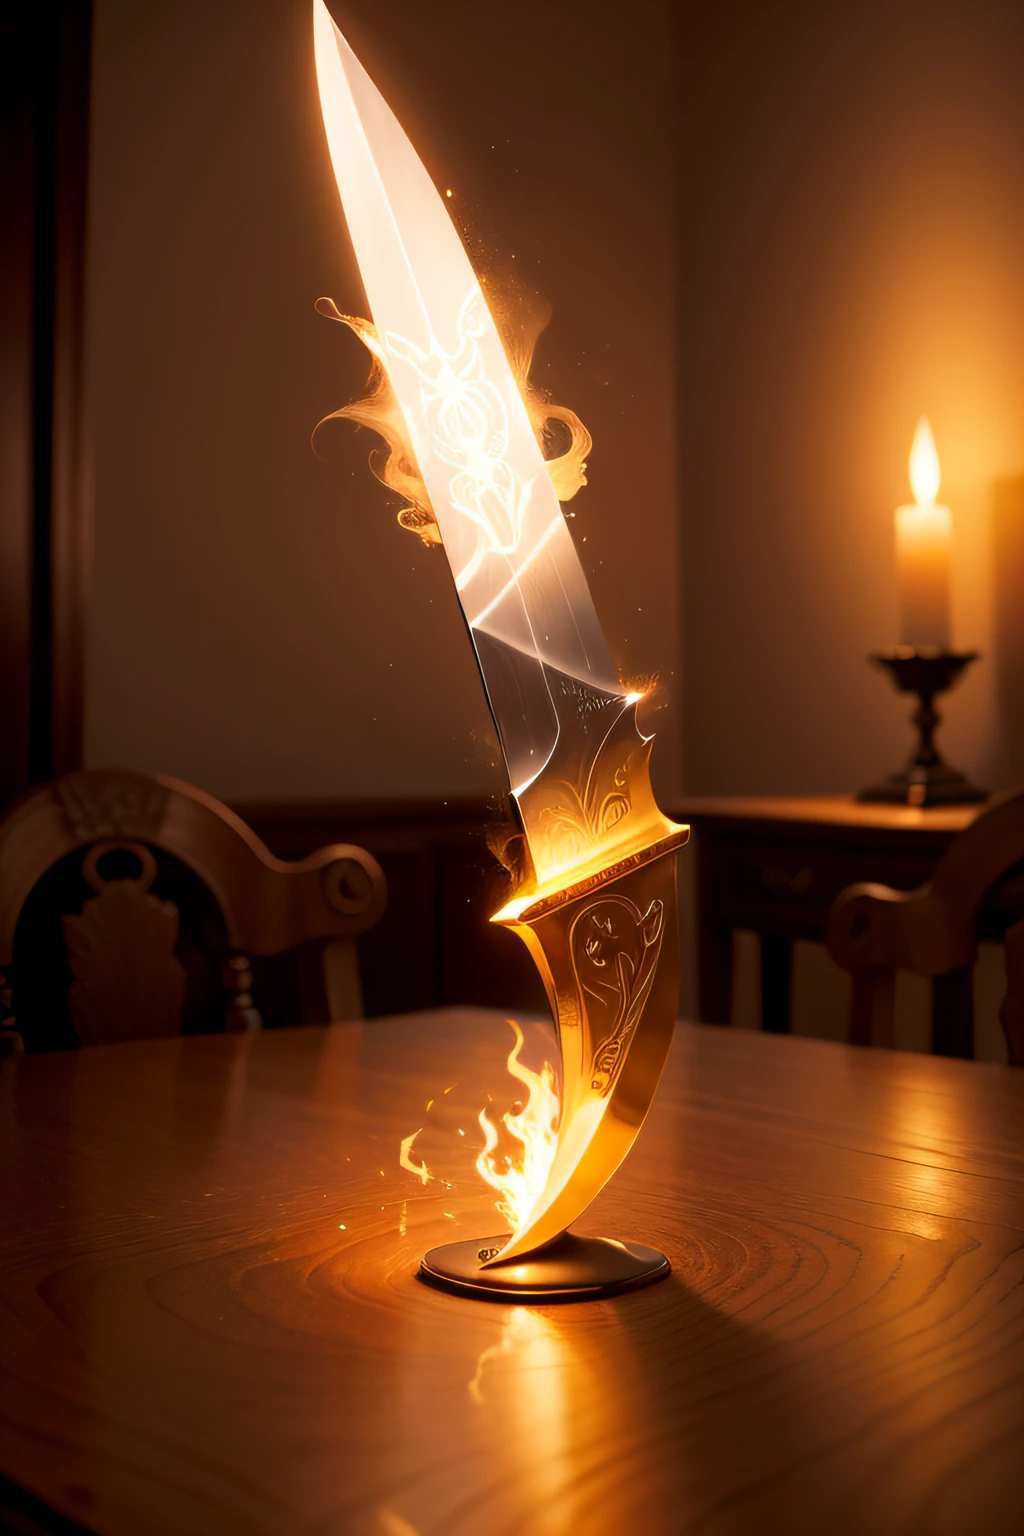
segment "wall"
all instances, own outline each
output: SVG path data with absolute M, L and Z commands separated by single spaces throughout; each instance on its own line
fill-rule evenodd
M 660 788 L 704 792 L 852 790 L 897 765 L 908 748 L 907 705 L 863 659 L 898 638 L 891 512 L 907 496 L 906 457 L 918 414 L 931 414 L 955 520 L 954 638 L 986 655 L 948 702 L 943 740 L 952 758 L 995 787 L 1024 778 L 1024 739 L 1012 704 L 1024 663 L 1011 586 L 1019 562 L 1024 420 L 1024 13 L 1015 0 L 949 3 L 642 5 L 630 11 L 628 48 L 617 9 L 582 2 L 519 8 L 514 22 L 463 0 L 425 8 L 399 0 L 349 0 L 342 19 L 493 268 L 524 271 L 556 310 L 539 358 L 541 377 L 592 426 L 591 479 L 573 523 L 613 645 L 629 673 L 660 671 L 675 697 L 655 757 Z M 366 473 L 367 438 L 343 428 L 326 440 L 327 465 L 309 451 L 312 424 L 359 389 L 364 368 L 357 344 L 311 310 L 321 291 L 358 311 L 362 297 L 336 203 L 317 107 L 306 0 L 97 1 L 89 297 L 97 482 L 97 543 L 88 704 L 88 758 L 175 771 L 230 797 L 490 792 L 501 788 L 478 681 L 443 561 L 395 528 L 387 498 Z M 677 381 L 680 518 L 674 517 L 673 386 Z M 668 192 L 679 160 L 678 239 Z M 676 675 L 680 622 L 686 680 Z
M 96 555 L 87 716 L 87 760 L 175 773 L 227 798 L 488 793 L 503 788 L 480 686 L 443 557 L 396 527 L 390 498 L 369 476 L 367 435 L 331 428 L 325 464 L 309 448 L 314 423 L 358 392 L 367 369 L 358 342 L 312 310 L 321 293 L 358 314 L 365 306 L 339 212 L 314 83 L 309 0 L 97 0 L 88 300 L 96 469 Z M 633 8 L 624 47 L 620 9 L 584 3 L 520 6 L 512 14 L 465 0 L 415 6 L 403 0 L 338 0 L 335 13 L 409 131 L 494 270 L 519 271 L 555 308 L 539 358 L 541 379 L 592 428 L 591 483 L 574 504 L 574 527 L 613 649 L 628 675 L 657 671 L 673 686 L 679 644 L 673 429 L 670 53 L 667 2 Z M 655 762 L 662 789 L 679 787 L 679 711 L 668 711 Z
M 845 5 L 806 0 L 725 0 L 715 6 L 677 8 L 679 459 L 684 667 L 684 779 L 694 793 L 854 792 L 900 765 L 910 749 L 909 702 L 864 662 L 867 653 L 898 641 L 892 510 L 908 498 L 907 457 L 919 414 L 931 417 L 954 520 L 953 641 L 984 656 L 946 703 L 941 743 L 951 760 L 994 789 L 1024 782 L 1024 129 L 1024 8 L 1015 0 L 864 0 Z M 842 1035 L 848 986 L 820 946 L 796 946 L 793 1023 L 799 1033 Z M 978 1053 L 1006 1059 L 995 1010 L 1005 988 L 1001 952 L 986 949 L 976 975 Z M 901 978 L 897 1038 L 904 1047 L 927 1046 L 927 987 L 916 978 Z M 757 1025 L 756 944 L 738 934 L 735 1021 Z
M 856 790 L 898 766 L 909 750 L 908 705 L 864 659 L 898 640 L 892 509 L 909 498 L 906 461 L 918 416 L 931 417 L 943 470 L 942 496 L 954 513 L 953 641 L 982 650 L 984 659 L 949 698 L 942 740 L 951 759 L 994 788 L 1024 781 L 1021 630 L 1011 594 L 994 603 L 994 577 L 1022 568 L 1024 425 L 1024 11 L 1018 0 L 866 0 L 846 5 L 793 1 L 725 4 L 678 9 L 680 468 L 682 515 L 686 785 L 692 792 L 834 792 Z
M 986 655 L 948 702 L 943 741 L 952 759 L 995 788 L 1024 780 L 1024 643 L 1019 596 L 1024 584 L 1024 11 L 1017 0 L 863 0 L 854 6 L 794 0 L 613 6 L 576 0 L 499 11 L 468 0 L 339 0 L 336 12 L 494 269 L 524 271 L 556 311 L 539 356 L 542 380 L 594 430 L 591 479 L 572 522 L 612 644 L 629 674 L 659 671 L 673 693 L 654 762 L 661 793 L 853 791 L 901 763 L 909 747 L 908 706 L 863 659 L 898 639 L 891 514 L 907 498 L 906 459 L 918 414 L 931 414 L 955 520 L 954 638 Z M 395 527 L 386 496 L 368 476 L 366 436 L 335 432 L 326 465 L 308 447 L 314 422 L 358 391 L 365 367 L 356 344 L 311 308 L 322 292 L 358 313 L 362 296 L 337 209 L 313 82 L 308 0 L 97 0 L 89 303 L 97 477 L 97 543 L 87 722 L 89 759 L 175 772 L 229 798 L 455 795 L 501 791 L 482 695 L 444 562 Z M 796 986 L 801 1027 L 845 1014 L 840 995 L 803 962 Z

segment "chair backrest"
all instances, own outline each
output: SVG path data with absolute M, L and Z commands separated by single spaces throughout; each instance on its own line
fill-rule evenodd
M 1013 968 L 1024 965 L 1014 921 L 1024 913 L 1024 789 L 1000 797 L 955 839 L 937 866 L 932 881 L 909 893 L 870 883 L 859 883 L 842 890 L 831 908 L 826 935 L 830 954 L 852 975 L 850 1037 L 855 1043 L 892 1045 L 894 1030 L 894 987 L 896 971 L 907 970 L 933 978 L 933 1051 L 940 1055 L 973 1056 L 973 968 L 977 953 L 979 909 L 994 914 L 995 927 L 1007 935 L 1010 985 L 1001 1015 L 1013 1062 L 1020 1059 L 1010 1038 L 1013 1016 L 1020 1009 L 1024 980 Z
M 1006 957 L 1008 984 L 1000 1012 L 1000 1017 L 1007 1043 L 1009 1060 L 1012 1065 L 1024 1066 L 1024 920 L 1006 930 Z
M 3 1027 L 8 1048 L 40 1049 L 210 1029 L 258 1028 L 262 1021 L 253 996 L 254 970 L 266 989 L 268 1007 L 293 1020 L 359 1018 L 362 1008 L 354 937 L 376 923 L 384 908 L 387 888 L 377 860 L 356 845 L 334 844 L 292 864 L 275 858 L 238 816 L 211 796 L 173 778 L 116 770 L 77 772 L 33 791 L 14 806 L 0 826 L 0 983 L 8 1016 Z

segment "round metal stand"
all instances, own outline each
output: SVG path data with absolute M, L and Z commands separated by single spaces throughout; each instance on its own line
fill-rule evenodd
M 512 1262 L 485 1268 L 484 1264 L 508 1242 L 508 1235 L 448 1244 L 429 1250 L 421 1261 L 419 1277 L 434 1286 L 456 1293 L 494 1301 L 528 1303 L 576 1301 L 601 1298 L 645 1286 L 669 1275 L 670 1263 L 662 1253 L 643 1245 L 598 1238 L 584 1238 L 565 1233 L 541 1251 Z
M 987 792 L 971 784 L 962 773 L 945 763 L 936 747 L 934 737 L 941 718 L 934 706 L 934 698 L 952 687 L 962 672 L 979 655 L 975 651 L 958 653 L 936 649 L 901 646 L 890 652 L 872 654 L 869 660 L 887 670 L 899 691 L 918 695 L 919 705 L 911 719 L 919 732 L 914 757 L 905 770 L 860 793 L 859 801 L 901 804 L 916 808 L 977 802 L 987 799 Z

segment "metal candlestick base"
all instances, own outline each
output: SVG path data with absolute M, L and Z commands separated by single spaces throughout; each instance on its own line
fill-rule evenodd
M 862 802 L 897 803 L 917 807 L 978 802 L 987 799 L 987 792 L 971 784 L 964 775 L 944 762 L 934 743 L 934 736 L 941 718 L 933 704 L 935 696 L 950 689 L 964 669 L 979 656 L 977 652 L 956 653 L 928 648 L 898 647 L 890 652 L 872 654 L 869 659 L 889 672 L 897 690 L 918 695 L 919 706 L 911 718 L 919 733 L 916 751 L 907 769 L 862 792 L 857 798 Z
M 583 1238 L 566 1233 L 540 1251 L 508 1263 L 485 1269 L 481 1266 L 508 1243 L 508 1235 L 448 1244 L 429 1250 L 422 1259 L 419 1274 L 426 1282 L 448 1291 L 494 1301 L 527 1303 L 562 1302 L 595 1299 L 636 1289 L 666 1277 L 670 1272 L 669 1260 L 658 1251 L 643 1245 L 596 1238 Z

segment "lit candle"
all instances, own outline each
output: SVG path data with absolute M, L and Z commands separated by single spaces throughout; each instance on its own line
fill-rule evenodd
M 935 503 L 940 483 L 940 468 L 928 417 L 921 416 L 910 453 L 909 474 L 916 503 L 899 507 L 896 512 L 896 536 L 901 618 L 901 638 L 904 645 L 949 649 L 951 519 L 950 508 Z

